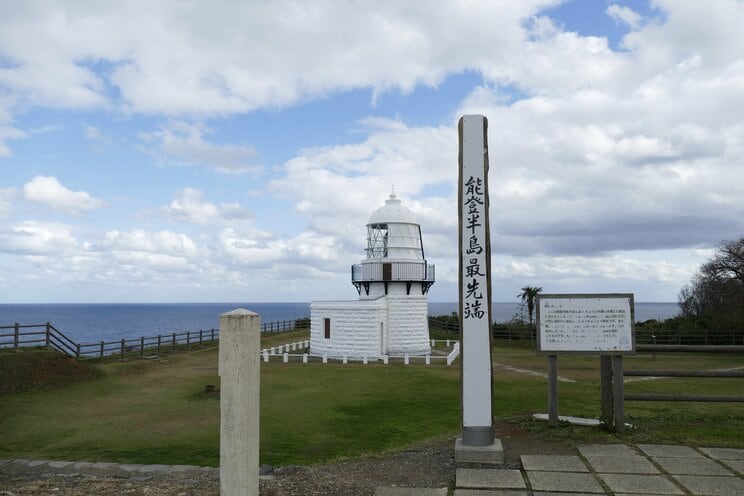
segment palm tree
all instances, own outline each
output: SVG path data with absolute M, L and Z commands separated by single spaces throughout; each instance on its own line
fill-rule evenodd
M 520 297 L 523 302 L 527 302 L 528 311 L 529 317 L 529 322 L 531 326 L 533 323 L 534 301 L 538 294 L 542 291 L 542 287 L 524 286 L 526 287 L 521 288 L 522 292 L 516 296 Z

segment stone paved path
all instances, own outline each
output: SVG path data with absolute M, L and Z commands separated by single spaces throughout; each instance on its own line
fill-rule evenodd
M 521 457 L 521 469 L 457 469 L 455 496 L 521 496 L 656 495 L 744 496 L 744 449 L 696 448 L 681 446 L 645 444 L 634 446 L 620 444 L 579 445 L 577 455 L 525 455 Z

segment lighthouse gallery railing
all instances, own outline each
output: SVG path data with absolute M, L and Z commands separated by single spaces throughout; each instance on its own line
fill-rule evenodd
M 352 282 L 385 281 L 422 281 L 433 282 L 435 279 L 435 266 L 420 262 L 372 262 L 352 265 Z M 389 266 L 390 274 L 386 277 L 384 266 Z

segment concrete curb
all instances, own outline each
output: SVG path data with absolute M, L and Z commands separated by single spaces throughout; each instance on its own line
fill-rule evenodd
M 84 462 L 14 459 L 0 460 L 0 474 L 11 476 L 46 475 L 71 475 L 75 474 L 91 476 L 127 478 L 160 475 L 193 475 L 197 474 L 219 476 L 219 468 L 187 465 L 154 465 L 126 464 L 99 462 Z

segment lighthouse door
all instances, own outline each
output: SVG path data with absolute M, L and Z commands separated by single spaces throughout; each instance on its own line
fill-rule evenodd
M 392 279 L 392 264 L 390 263 L 383 263 L 382 267 L 383 271 L 383 281 L 391 281 Z

